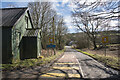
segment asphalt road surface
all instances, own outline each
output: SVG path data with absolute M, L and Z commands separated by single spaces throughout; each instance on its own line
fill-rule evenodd
M 120 77 L 118 74 L 118 71 L 112 69 L 104 66 L 104 65 L 98 62 L 92 58 L 82 53 L 76 51 L 76 50 L 70 48 L 72 47 L 67 46 L 63 56 L 55 63 L 54 64 L 53 68 L 49 70 L 46 74 L 41 75 L 41 77 L 46 78 L 46 77 L 51 78 L 79 78 L 83 79 L 86 78 L 84 79 L 89 78 L 87 79 L 96 78 L 100 78 L 104 79 L 109 78 L 115 78 L 119 79 Z
M 57 79 L 61 80 L 68 79 L 68 80 L 70 79 L 74 80 L 75 79 L 79 80 L 80 79 L 91 79 L 95 78 L 95 80 L 96 80 L 96 78 L 108 79 L 109 77 L 112 80 L 120 80 L 120 75 L 118 75 L 118 71 L 112 69 L 104 66 L 104 65 L 98 62 L 92 58 L 88 56 L 73 49 L 70 48 L 72 47 L 67 46 L 63 56 L 58 60 L 53 65 L 50 69 L 46 70 L 48 72 L 44 72 L 40 71 L 43 69 L 40 66 L 32 67 L 29 69 L 22 69 L 13 71 L 5 72 L 2 73 L 2 77 L 5 78 L 10 78 L 11 80 L 15 78 L 18 78 L 19 80 L 23 80 L 27 78 L 27 79 L 44 80 L 59 80 Z M 46 78 L 48 79 L 45 79 Z

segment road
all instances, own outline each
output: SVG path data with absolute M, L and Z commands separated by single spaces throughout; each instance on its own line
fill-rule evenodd
M 57 78 L 65 77 L 66 78 L 83 78 L 81 79 L 86 78 L 103 78 L 101 79 L 106 78 L 116 78 L 120 77 L 118 74 L 118 71 L 112 69 L 104 66 L 104 65 L 98 62 L 92 58 L 82 53 L 75 51 L 77 50 L 71 49 L 72 48 L 68 46 L 67 45 L 66 50 L 63 56 L 54 64 L 53 68 L 48 71 L 49 72 L 40 76 L 42 77 Z
M 22 69 L 13 71 L 5 72 L 2 73 L 3 78 L 18 78 L 22 80 L 24 79 L 22 78 L 27 78 L 34 79 L 38 80 L 42 78 L 42 80 L 56 80 L 56 78 L 60 80 L 66 79 L 70 80 L 68 79 L 79 79 L 77 80 L 87 78 L 89 79 L 94 78 L 100 78 L 104 79 L 109 78 L 116 78 L 118 79 L 111 79 L 114 80 L 118 80 L 119 77 L 120 78 L 119 74 L 118 76 L 118 71 L 112 69 L 104 66 L 104 65 L 98 62 L 92 58 L 71 48 L 72 47 L 67 46 L 63 56 L 56 61 L 51 68 L 47 70 L 47 72 L 40 71 L 43 69 L 40 66 L 32 67 L 29 69 Z M 45 79 L 46 78 L 48 79 Z

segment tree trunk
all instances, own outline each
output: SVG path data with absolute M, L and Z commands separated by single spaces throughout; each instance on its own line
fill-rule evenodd
M 44 49 L 42 40 L 41 42 L 41 46 L 43 50 Z
M 93 40 L 94 50 L 97 49 L 96 43 L 95 39 Z

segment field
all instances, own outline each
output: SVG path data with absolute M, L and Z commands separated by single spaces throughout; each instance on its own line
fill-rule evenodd
M 108 47 L 108 49 L 107 47 L 105 52 L 105 48 L 103 48 L 98 50 L 86 49 L 88 48 L 84 49 L 81 49 L 84 51 L 89 53 L 103 55 L 104 57 L 106 52 L 106 56 L 117 57 L 118 57 L 118 53 L 120 49 L 119 50 L 117 46 L 117 48 L 115 47 Z

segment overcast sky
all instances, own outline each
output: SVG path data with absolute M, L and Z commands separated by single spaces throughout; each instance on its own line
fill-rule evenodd
M 64 18 L 64 22 L 65 20 L 66 25 L 68 28 L 70 33 L 75 33 L 76 32 L 76 28 L 73 26 L 72 21 L 71 12 L 75 6 L 75 4 L 74 6 L 71 2 L 71 0 L 50 0 L 49 1 L 53 2 L 53 6 L 52 6 L 54 10 L 56 10 L 58 15 L 62 15 Z M 29 1 L 30 2 L 35 0 L 2 0 L 2 6 L 1 6 L 0 7 L 5 8 L 9 7 L 13 5 L 15 5 L 15 7 L 26 7 Z M 118 24 L 116 21 L 112 21 L 111 25 L 115 25 Z M 81 3 L 85 1 L 86 0 L 81 0 Z M 43 2 L 47 1 L 49 0 L 40 0 L 43 1 L 45 1 Z M 94 0 L 92 0 L 92 1 L 96 1 Z M 87 0 L 89 1 L 91 1 L 89 0 Z M 1 5 L 1 3 L 0 4 Z

